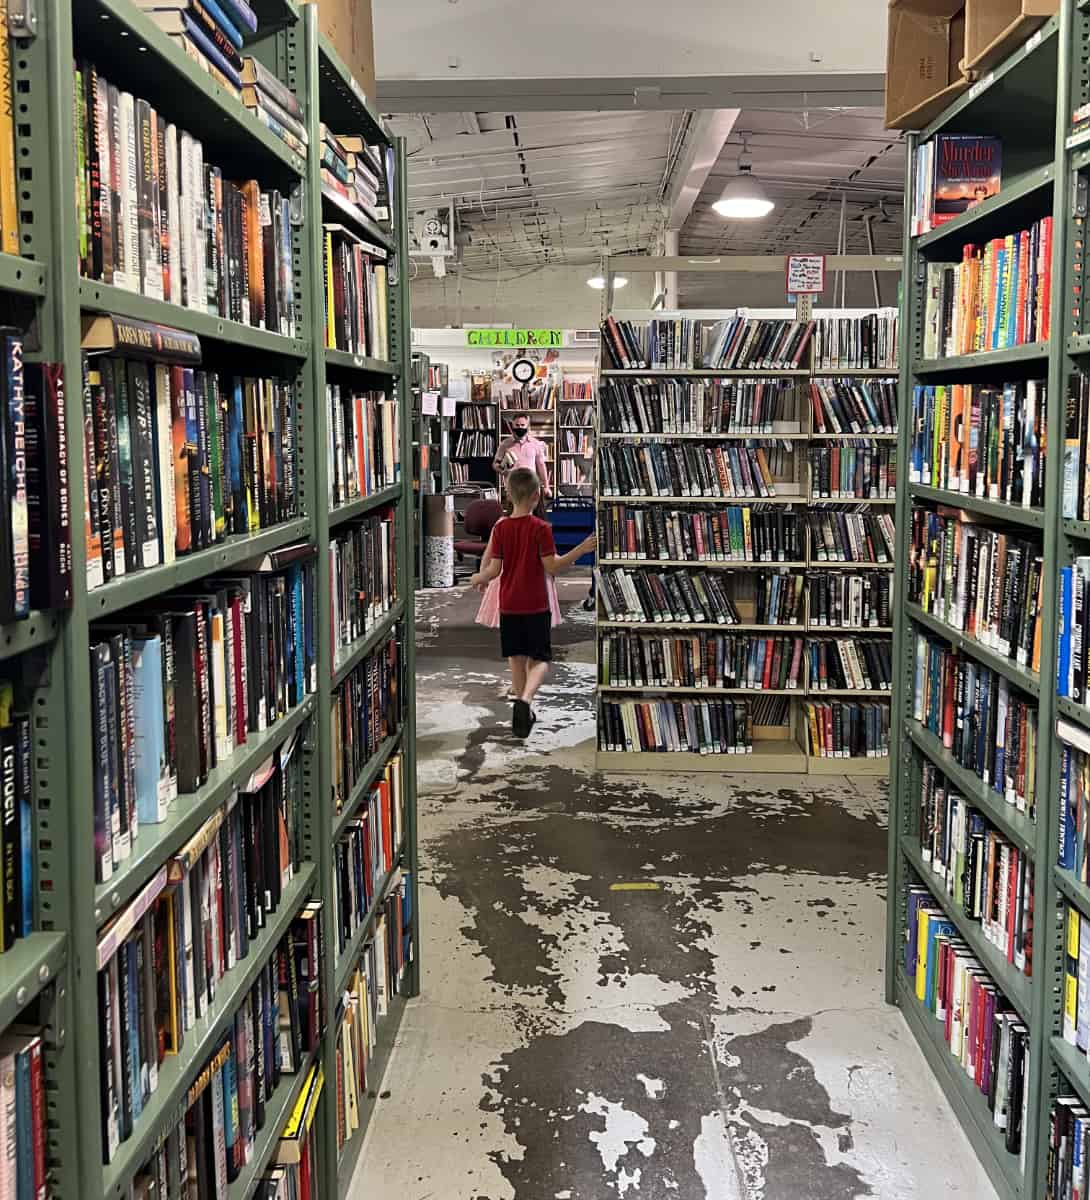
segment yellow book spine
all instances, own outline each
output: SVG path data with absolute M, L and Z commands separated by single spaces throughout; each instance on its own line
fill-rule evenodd
M 1065 967 L 1063 1033 L 1065 1040 L 1072 1044 L 1076 1042 L 1078 998 L 1078 969 L 1080 922 L 1078 911 L 1073 907 L 1069 907 L 1067 914 L 1066 957 Z
M 924 1002 L 926 987 L 927 951 L 929 924 L 932 914 L 922 908 L 918 913 L 917 936 L 917 954 L 915 988 L 917 997 L 920 1001 Z
M 19 249 L 17 212 L 13 93 L 9 39 L 7 35 L 9 0 L 0 0 L 0 30 L 3 34 L 0 38 L 0 248 L 6 253 L 17 254 Z
M 745 557 L 752 560 L 753 554 L 753 548 L 751 531 L 750 510 L 748 506 L 742 509 L 743 529 L 744 533 Z

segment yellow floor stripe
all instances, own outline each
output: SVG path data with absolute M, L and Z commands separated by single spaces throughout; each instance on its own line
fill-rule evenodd
M 661 890 L 661 884 L 654 882 L 623 882 L 610 885 L 610 891 L 640 891 Z

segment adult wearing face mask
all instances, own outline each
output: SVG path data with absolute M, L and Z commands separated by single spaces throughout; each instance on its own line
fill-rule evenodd
M 551 495 L 546 454 L 546 444 L 531 433 L 529 418 L 525 415 L 519 415 L 514 420 L 511 434 L 500 441 L 493 463 L 501 486 L 507 474 L 517 467 L 527 468 L 536 474 L 541 484 L 541 498 L 538 515 L 544 515 L 544 501 Z

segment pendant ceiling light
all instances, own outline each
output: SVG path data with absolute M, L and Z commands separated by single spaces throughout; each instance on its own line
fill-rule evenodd
M 588 286 L 596 290 L 604 290 L 606 286 L 606 278 L 602 275 L 598 274 L 591 277 L 586 281 Z M 621 275 L 614 275 L 612 282 L 615 289 L 622 288 L 627 285 L 628 279 Z
M 748 144 L 748 135 L 743 134 L 743 147 L 737 163 L 737 173 L 727 184 L 719 200 L 713 203 L 712 208 L 721 216 L 732 219 L 756 219 L 766 216 L 774 207 L 774 203 L 761 183 L 753 176 Z

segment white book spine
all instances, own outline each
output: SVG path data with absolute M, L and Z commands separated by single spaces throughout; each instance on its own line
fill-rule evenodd
M 125 281 L 120 283 L 115 274 L 115 282 L 133 291 L 140 290 L 140 262 L 138 228 L 139 222 L 139 194 L 134 99 L 132 93 L 124 92 L 119 95 L 122 213 L 125 266 Z

